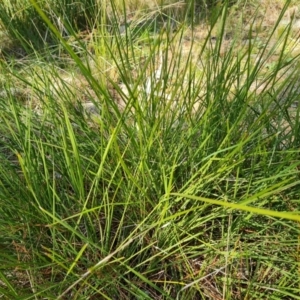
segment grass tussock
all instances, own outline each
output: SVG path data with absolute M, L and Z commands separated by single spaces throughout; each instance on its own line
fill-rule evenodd
M 15 56 L 12 48 L 4 46 L 1 58 L 0 99 L 0 294 L 3 299 L 299 299 L 299 163 L 298 50 L 298 12 L 294 2 L 265 4 L 260 8 L 274 13 L 266 20 L 254 1 L 247 3 L 225 1 L 212 7 L 193 0 L 191 7 L 184 5 L 178 13 L 164 13 L 161 7 L 135 9 L 135 1 L 109 2 L 77 1 L 73 12 L 66 9 L 70 3 L 61 1 L 51 8 L 31 0 L 25 5 L 20 2 L 0 8 L 0 19 L 7 39 L 25 51 L 21 56 Z M 36 26 L 41 21 L 43 34 L 35 36 L 29 43 L 22 36 L 27 13 L 36 16 L 28 26 Z M 196 26 L 197 7 L 208 9 L 209 14 Z M 24 13 L 16 22 L 7 23 L 7 16 L 16 11 Z M 181 7 L 181 3 L 170 2 L 168 8 Z M 63 24 L 56 23 L 58 15 L 64 16 Z M 87 10 L 77 11 L 83 2 Z M 111 8 L 103 13 L 105 4 Z M 45 32 L 52 38 L 47 42 Z M 81 24 L 82 14 L 86 20 Z

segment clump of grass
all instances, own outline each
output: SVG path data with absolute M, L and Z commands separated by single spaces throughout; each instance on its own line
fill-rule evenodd
M 295 89 L 285 89 L 292 81 L 298 58 L 287 56 L 284 50 L 290 41 L 288 27 L 274 46 L 275 28 L 264 45 L 257 48 L 255 38 L 236 50 L 239 40 L 232 40 L 223 52 L 229 1 L 225 5 L 211 25 L 207 36 L 200 44 L 193 40 L 186 46 L 184 23 L 175 32 L 166 27 L 157 32 L 145 27 L 132 37 L 132 27 L 126 27 L 124 33 L 114 27 L 112 33 L 104 26 L 92 36 L 93 56 L 78 38 L 80 53 L 62 37 L 39 7 L 33 2 L 42 19 L 60 42 L 63 50 L 73 62 L 64 72 L 80 74 L 80 90 L 71 85 L 56 62 L 37 53 L 34 64 L 27 64 L 21 71 L 8 64 L 3 66 L 7 73 L 6 94 L 2 94 L 0 132 L 0 209 L 1 213 L 0 258 L 0 294 L 9 299 L 32 299 L 37 298 L 60 299 L 102 298 L 107 299 L 261 299 L 296 298 L 299 291 L 298 248 L 298 215 L 299 155 L 298 108 L 293 108 Z M 21 103 L 11 88 L 17 77 L 30 92 L 26 101 Z M 217 40 L 210 39 L 216 24 L 218 28 Z M 278 58 L 270 69 L 269 59 L 276 54 Z M 87 112 L 86 102 L 94 109 Z M 284 89 L 284 101 L 279 97 Z M 115 14 L 116 24 L 120 18 Z
M 53 46 L 57 43 L 57 38 L 52 32 L 37 12 L 30 0 L 10 2 L 5 0 L 0 3 L 0 19 L 3 26 L 15 43 L 18 42 L 23 49 L 28 54 L 36 50 L 40 51 L 45 48 Z M 64 37 L 70 36 L 73 32 L 77 32 L 87 30 L 92 30 L 97 20 L 105 15 L 105 3 L 90 0 L 80 1 L 75 1 L 66 0 L 60 1 L 53 0 L 49 1 L 40 1 L 39 4 L 52 22 Z

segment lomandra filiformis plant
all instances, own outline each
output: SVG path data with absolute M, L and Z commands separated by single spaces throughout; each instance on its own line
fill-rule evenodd
M 108 2 L 110 23 L 117 25 L 125 20 L 132 20 L 122 28 L 101 22 L 88 34 L 67 39 L 51 17 L 51 11 L 32 0 L 34 11 L 59 44 L 61 54 L 53 57 L 50 47 L 47 52 L 36 51 L 26 60 L 2 61 L 0 102 L 0 296 L 9 299 L 296 299 L 299 292 L 299 108 L 294 104 L 297 98 L 298 41 L 292 30 L 295 19 L 285 23 L 289 1 L 284 5 L 278 1 L 271 11 L 276 14 L 270 24 L 270 7 L 261 0 L 259 10 L 238 1 L 232 6 L 228 0 L 198 26 L 188 12 L 181 23 L 165 12 L 165 7 L 141 8 L 138 14 L 123 2 Z M 75 28 L 63 23 L 67 32 L 76 33 Z M 63 15 L 57 4 L 55 11 Z M 170 25 L 177 21 L 176 30 Z M 95 14 L 102 14 L 99 7 Z

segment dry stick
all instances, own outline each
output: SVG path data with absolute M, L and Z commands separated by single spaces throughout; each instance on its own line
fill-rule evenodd
M 109 261 L 111 258 L 112 257 L 129 245 L 134 239 L 135 238 L 130 238 L 126 243 L 122 245 L 113 252 L 100 261 L 95 265 L 92 267 L 70 286 L 60 295 L 56 298 L 57 300 L 62 298 L 65 295 L 79 283 L 86 278 L 91 274 L 101 265 Z

